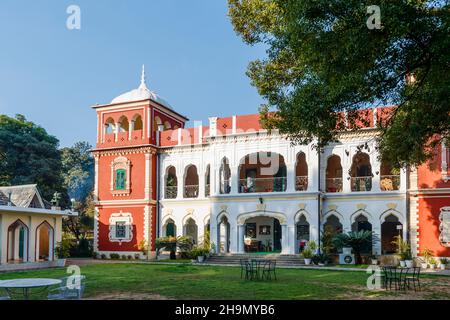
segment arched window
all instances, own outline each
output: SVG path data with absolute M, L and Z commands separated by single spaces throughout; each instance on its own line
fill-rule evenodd
M 175 167 L 171 166 L 169 167 L 168 167 L 166 171 L 165 188 L 165 198 L 168 199 L 176 199 L 178 190 L 177 185 L 177 178 L 176 171 Z
M 168 219 L 165 225 L 165 236 L 167 237 L 171 236 L 172 237 L 176 237 L 176 227 L 175 223 L 172 219 Z
M 326 177 L 326 191 L 329 192 L 342 192 L 342 170 L 341 161 L 340 157 L 336 155 L 333 155 L 328 158 L 327 162 Z
M 205 177 L 205 195 L 206 197 L 210 196 L 210 165 L 208 165 L 206 170 Z
M 393 214 L 389 214 L 385 219 L 385 220 L 381 225 L 381 238 L 382 254 L 391 254 L 396 252 L 396 247 L 394 243 L 396 235 L 402 237 L 402 232 L 403 226 L 397 217 Z
M 129 130 L 129 123 L 127 117 L 123 116 L 121 117 L 120 118 L 118 124 L 119 128 L 119 132 L 128 132 Z
M 306 161 L 306 157 L 305 153 L 301 152 L 297 155 L 296 170 L 296 178 L 295 176 L 296 181 L 295 188 L 296 186 L 296 191 L 306 191 L 308 187 L 308 166 Z
M 111 190 L 114 195 L 124 195 L 130 193 L 130 180 L 131 176 L 130 172 L 131 164 L 130 160 L 124 157 L 115 158 L 111 164 Z
M 355 220 L 352 225 L 352 231 L 372 231 L 372 224 L 369 222 L 367 217 L 362 214 L 359 214 L 355 219 Z M 372 241 L 371 241 L 367 243 L 361 248 L 361 253 L 371 253 L 372 251 Z
M 286 179 L 287 171 L 283 156 L 273 152 L 257 152 L 246 156 L 240 161 L 239 174 L 239 193 L 282 192 L 286 190 Z
M 372 176 L 373 176 L 370 162 L 370 158 L 368 154 L 362 152 L 358 152 L 353 158 L 352 165 L 350 170 L 351 182 L 351 191 L 370 191 L 372 188 Z
M 388 191 L 399 190 L 400 186 L 400 172 L 398 169 L 394 169 L 388 161 L 382 160 L 381 164 L 380 173 L 380 187 L 381 191 Z
M 199 180 L 196 166 L 194 165 L 189 165 L 186 170 L 186 172 L 184 182 L 184 197 L 187 198 L 196 198 L 198 197 L 199 185 Z
M 133 118 L 134 125 L 133 130 L 142 130 L 143 128 L 143 123 L 141 115 L 135 115 Z
M 105 134 L 114 134 L 115 132 L 115 124 L 113 119 L 109 117 L 105 123 Z
M 160 117 L 158 116 L 157 115 L 154 119 L 154 131 L 158 131 L 159 130 L 159 126 L 163 124 L 163 123 Z
M 219 171 L 220 183 L 219 181 L 220 190 L 220 194 L 229 194 L 231 190 L 231 184 L 230 180 L 231 174 L 228 158 L 224 157 L 221 162 L 221 165 Z
M 172 127 L 169 121 L 165 121 L 164 124 L 164 130 L 170 130 Z
M 194 244 L 198 244 L 198 227 L 195 221 L 191 218 L 189 218 L 186 222 L 183 229 L 184 232 L 184 236 L 189 237 L 192 239 Z

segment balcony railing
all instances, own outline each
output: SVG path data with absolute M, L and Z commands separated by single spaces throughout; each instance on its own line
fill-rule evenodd
M 239 193 L 249 193 L 270 192 L 282 192 L 286 191 L 286 184 L 287 180 L 286 177 L 275 177 L 271 178 L 253 178 L 241 179 L 239 182 Z
M 186 185 L 184 189 L 184 197 L 187 198 L 196 198 L 198 197 L 199 189 L 199 185 Z
M 225 180 L 220 183 L 220 194 L 229 194 L 231 191 L 231 187 L 230 180 Z
M 296 178 L 296 182 L 295 187 L 296 191 L 306 191 L 308 187 L 308 176 L 297 176 Z
M 326 178 L 326 191 L 329 192 L 342 192 L 342 188 L 343 182 L 342 178 Z
M 381 176 L 380 177 L 380 187 L 381 191 L 390 191 L 399 190 L 400 188 L 400 176 L 398 175 L 383 175 Z
M 210 196 L 210 184 L 206 184 L 205 187 L 205 195 L 206 197 Z
M 173 199 L 177 198 L 177 193 L 178 189 L 177 186 L 166 186 L 165 191 L 165 198 L 168 199 Z
M 351 177 L 351 188 L 352 192 L 365 191 L 371 191 L 372 187 L 372 177 L 370 176 L 365 176 L 363 177 Z

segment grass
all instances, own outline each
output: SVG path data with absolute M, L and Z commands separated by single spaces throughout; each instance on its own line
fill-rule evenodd
M 154 295 L 160 295 L 167 298 L 180 299 L 230 299 L 234 300 L 265 299 L 362 299 L 383 297 L 390 298 L 398 293 L 379 291 L 371 291 L 366 288 L 367 274 L 363 272 L 315 270 L 283 269 L 277 269 L 278 281 L 249 281 L 241 280 L 239 268 L 231 267 L 194 266 L 189 264 L 170 265 L 120 263 L 122 264 L 94 264 L 81 267 L 81 271 L 87 278 L 85 297 L 92 298 L 117 294 L 127 297 L 138 294 L 145 298 Z M 66 276 L 65 269 L 49 269 L 43 270 L 0 274 L 0 280 L 18 278 L 41 277 L 58 278 Z M 432 290 L 427 297 L 450 299 L 450 293 L 436 292 Z M 434 281 L 442 285 L 437 276 Z

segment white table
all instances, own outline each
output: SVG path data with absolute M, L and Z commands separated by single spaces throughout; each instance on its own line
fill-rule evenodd
M 27 280 L 26 278 L 22 279 L 0 280 L 0 288 L 4 288 L 7 292 L 10 297 L 14 289 L 22 289 L 22 293 L 25 300 L 29 300 L 30 290 L 34 288 L 44 288 L 44 290 L 51 286 L 61 284 L 62 280 L 55 279 L 37 278 L 29 278 Z

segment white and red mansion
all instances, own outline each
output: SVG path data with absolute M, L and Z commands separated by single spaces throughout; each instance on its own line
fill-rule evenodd
M 400 233 L 411 241 L 414 255 L 428 247 L 437 256 L 450 256 L 450 150 L 442 145 L 438 146 L 433 160 L 419 167 L 395 171 L 386 163 L 380 162 L 374 140 L 378 133 L 377 123 L 384 120 L 392 108 L 388 107 L 361 110 L 361 115 L 367 120 L 361 129 L 342 131 L 338 142 L 329 144 L 320 155 L 309 145 L 292 146 L 289 140 L 275 132 L 269 133 L 260 126 L 258 114 L 224 118 L 210 117 L 208 126 L 185 127 L 186 117 L 178 113 L 164 100 L 146 87 L 144 72 L 139 88 L 121 95 L 108 104 L 94 106 L 97 113 L 97 144 L 93 152 L 95 159 L 95 187 L 96 209 L 94 248 L 97 253 L 141 254 L 138 246 L 144 239 L 150 246 L 150 254 L 154 253 L 155 238 L 169 235 L 188 235 L 200 244 L 208 234 L 217 252 L 242 253 L 249 249 L 279 252 L 283 254 L 296 254 L 305 240 L 319 240 L 319 232 L 327 225 L 341 232 L 356 230 L 373 230 L 382 239 L 373 248 L 374 254 L 385 254 L 394 252 L 392 238 Z

